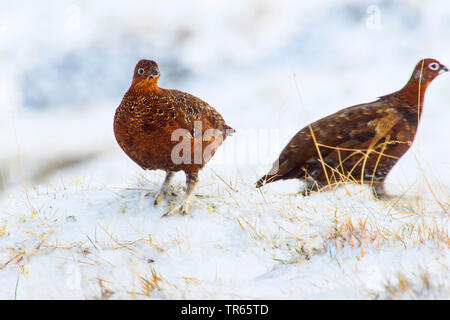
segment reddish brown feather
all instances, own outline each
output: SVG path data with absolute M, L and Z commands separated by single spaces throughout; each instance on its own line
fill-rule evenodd
M 196 174 L 206 163 L 209 159 L 203 159 L 201 163 L 194 163 L 193 154 L 191 156 L 191 164 L 177 164 L 172 161 L 171 154 L 173 147 L 180 142 L 171 140 L 172 132 L 177 129 L 186 129 L 191 136 L 193 153 L 194 135 L 200 138 L 207 129 L 216 129 L 222 132 L 222 139 L 217 139 L 212 155 L 229 133 L 235 131 L 226 124 L 222 116 L 210 105 L 193 95 L 176 90 L 169 90 L 158 87 L 159 71 L 157 64 L 150 60 L 141 60 L 136 66 L 132 84 L 116 111 L 114 121 L 114 131 L 116 139 L 120 146 L 129 157 L 144 169 L 160 169 L 166 171 L 177 171 L 181 170 L 188 174 L 192 173 Z M 158 70 L 158 76 L 139 75 L 139 68 L 151 73 L 151 70 Z M 194 121 L 199 121 L 202 126 L 202 132 L 194 133 Z M 215 140 L 202 143 L 202 151 Z
M 257 183 L 257 187 L 270 182 L 295 178 L 308 179 L 314 179 L 315 187 L 309 186 L 313 190 L 329 184 L 334 184 L 341 181 L 349 181 L 378 184 L 377 189 L 379 197 L 383 195 L 382 185 L 388 173 L 397 162 L 410 147 L 415 137 L 419 120 L 421 115 L 425 91 L 429 84 L 442 70 L 447 71 L 446 67 L 433 59 L 424 59 L 418 63 L 410 79 L 404 88 L 394 93 L 380 97 L 377 101 L 347 108 L 314 122 L 301 130 L 294 136 L 281 153 L 270 172 L 261 178 Z M 439 64 L 439 70 L 432 70 L 428 67 L 433 63 Z

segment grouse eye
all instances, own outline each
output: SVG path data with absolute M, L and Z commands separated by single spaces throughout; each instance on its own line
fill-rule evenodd
M 439 69 L 440 67 L 440 65 L 438 63 L 434 62 L 435 63 L 430 63 L 428 67 L 430 68 L 428 69 L 435 71 Z
M 139 68 L 137 72 L 138 72 L 139 75 L 143 75 L 145 71 L 143 68 Z

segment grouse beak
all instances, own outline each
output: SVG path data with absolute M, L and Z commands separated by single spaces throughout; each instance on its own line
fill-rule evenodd
M 441 68 L 440 72 L 438 73 L 441 74 L 445 72 L 448 72 L 449 70 L 446 66 L 442 65 Z
M 159 70 L 155 68 L 154 68 L 149 76 L 150 79 L 152 79 L 158 76 L 159 74 Z

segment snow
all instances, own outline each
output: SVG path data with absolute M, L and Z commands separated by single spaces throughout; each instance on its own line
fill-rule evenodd
M 269 299 L 356 298 L 360 299 L 386 296 L 387 283 L 396 283 L 400 274 L 410 281 L 409 287 L 419 286 L 418 292 L 400 292 L 396 298 L 446 298 L 448 285 L 448 240 L 445 226 L 448 216 L 432 201 L 418 200 L 422 213 L 408 200 L 401 200 L 396 204 L 371 201 L 360 187 L 352 187 L 350 200 L 345 190 L 338 190 L 332 195 L 319 195 L 306 199 L 296 196 L 265 191 L 261 194 L 250 192 L 252 186 L 243 184 L 233 191 L 213 178 L 203 180 L 215 184 L 218 189 L 201 187 L 190 217 L 160 218 L 165 208 L 154 208 L 145 196 L 146 190 L 127 190 L 109 187 L 74 184 L 60 188 L 39 186 L 28 191 L 29 201 L 19 194 L 2 203 L 4 227 L 0 259 L 5 262 L 15 257 L 2 271 L 0 295 L 7 299 L 59 298 L 70 299 L 101 297 L 100 278 L 117 299 L 147 297 L 140 278 L 151 278 L 151 269 L 162 279 L 148 297 L 167 299 L 202 298 L 211 299 L 262 298 Z M 427 277 L 430 287 L 423 287 L 421 276 Z M 14 288 L 18 278 L 17 294 Z
M 450 5 L 445 1 L 357 1 L 303 3 L 296 1 L 167 1 L 148 4 L 140 1 L 83 3 L 45 0 L 39 7 L 13 3 L 0 13 L 0 161 L 0 299 L 427 299 L 449 299 L 448 211 L 450 206 L 449 115 L 450 81 L 447 74 L 438 77 L 428 89 L 423 116 L 414 145 L 389 175 L 387 189 L 395 197 L 386 201 L 375 201 L 365 187 L 349 185 L 305 198 L 296 193 L 302 185 L 295 181 L 278 182 L 256 190 L 253 183 L 266 172 L 293 134 L 310 122 L 347 106 L 370 101 L 402 87 L 419 59 L 430 56 L 449 66 L 450 44 L 443 40 L 450 30 Z M 153 197 L 163 179 L 163 171 L 144 172 L 120 151 L 112 132 L 112 117 L 131 78 L 131 71 L 138 58 L 161 60 L 161 86 L 191 92 L 217 108 L 237 133 L 227 140 L 201 174 L 191 215 L 160 218 L 183 194 L 184 174 L 177 173 L 172 186 L 176 196 L 154 209 Z M 366 11 L 371 4 L 380 9 L 380 25 L 368 23 L 371 13 Z

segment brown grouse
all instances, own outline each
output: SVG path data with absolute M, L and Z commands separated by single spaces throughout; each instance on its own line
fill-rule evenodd
M 161 188 L 154 202 L 155 206 L 165 199 L 171 179 L 176 171 L 184 171 L 186 175 L 187 190 L 183 200 L 163 216 L 169 216 L 181 211 L 184 215 L 189 212 L 190 204 L 194 189 L 198 181 L 198 173 L 212 157 L 227 135 L 235 131 L 226 124 L 221 115 L 210 105 L 196 97 L 184 92 L 159 88 L 157 84 L 160 76 L 160 72 L 157 63 L 151 60 L 140 60 L 136 65 L 131 86 L 125 95 L 116 111 L 114 121 L 114 133 L 118 143 L 125 153 L 143 169 L 152 170 L 158 169 L 166 171 L 166 176 Z
M 273 181 L 297 178 L 304 180 L 305 184 L 304 195 L 309 195 L 311 191 L 318 191 L 325 187 L 329 188 L 342 182 L 351 181 L 359 184 L 369 184 L 375 196 L 379 198 L 386 196 L 384 188 L 384 182 L 391 169 L 410 147 L 414 139 L 422 112 L 425 91 L 434 78 L 443 72 L 449 71 L 446 67 L 434 59 L 423 59 L 416 66 L 409 81 L 401 90 L 381 97 L 376 101 L 347 108 L 319 120 L 305 127 L 294 136 L 282 152 L 269 173 L 260 179 L 257 183 L 257 187 Z

